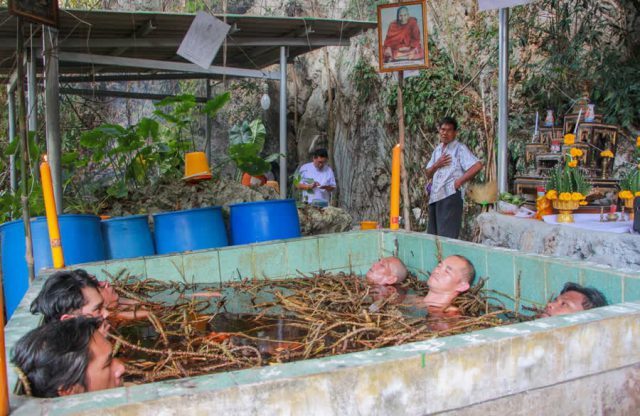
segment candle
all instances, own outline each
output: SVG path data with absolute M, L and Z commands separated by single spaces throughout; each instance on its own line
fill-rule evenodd
M 580 120 L 581 115 L 582 111 L 582 107 L 579 111 L 575 126 L 574 131 L 574 135 L 577 134 L 577 131 Z
M 395 230 L 399 229 L 400 196 L 400 170 L 401 148 L 398 143 L 393 149 L 392 158 L 391 190 L 390 194 L 390 229 Z
M 539 114 L 537 110 L 536 112 L 535 123 L 534 136 L 536 136 L 538 135 L 539 121 Z
M 64 267 L 64 260 L 57 214 L 55 201 L 54 197 L 50 167 L 47 161 L 46 155 L 44 155 L 43 160 L 40 166 L 40 172 L 42 184 L 42 189 L 50 241 L 53 263 L 53 268 L 60 268 Z
M 616 213 L 617 206 L 615 204 L 611 204 L 610 207 L 610 213 L 612 214 Z

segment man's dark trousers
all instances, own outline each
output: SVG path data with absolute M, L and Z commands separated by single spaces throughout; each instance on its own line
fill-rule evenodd
M 429 219 L 427 231 L 430 234 L 458 239 L 460 232 L 462 219 L 463 203 L 460 190 L 456 193 L 429 205 Z

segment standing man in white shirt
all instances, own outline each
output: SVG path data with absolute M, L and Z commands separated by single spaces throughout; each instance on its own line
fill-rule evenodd
M 303 191 L 303 202 L 311 203 L 315 200 L 330 201 L 331 193 L 336 187 L 336 183 L 334 174 L 331 168 L 327 163 L 328 159 L 327 149 L 320 148 L 313 151 L 312 156 L 312 161 L 303 165 L 299 168 L 299 173 L 301 178 L 300 182 L 295 186 Z
M 458 239 L 461 227 L 463 208 L 463 185 L 470 180 L 482 169 L 483 165 L 467 146 L 456 140 L 458 124 L 454 117 L 444 117 L 439 124 L 439 133 L 441 142 L 434 151 L 427 165 L 426 172 L 428 178 L 433 178 L 431 186 L 429 201 L 429 219 L 427 233 Z

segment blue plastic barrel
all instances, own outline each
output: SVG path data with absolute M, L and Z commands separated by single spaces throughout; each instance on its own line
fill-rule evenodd
M 234 204 L 230 206 L 231 240 L 234 245 L 251 243 L 281 239 L 300 237 L 301 233 L 297 208 L 294 199 L 287 199 L 283 200 L 274 200 Z
M 130 258 L 154 255 L 155 252 L 153 240 L 149 226 L 147 215 L 132 215 L 134 216 L 119 217 L 108 219 L 102 221 L 102 229 L 105 245 L 107 259 L 119 259 Z
M 0 247 L 2 259 L 3 284 L 7 314 L 9 318 L 20 302 L 28 287 L 28 272 L 25 257 L 25 239 L 24 228 L 22 220 L 17 220 L 0 225 Z M 105 253 L 99 217 L 92 215 L 60 215 L 59 222 L 62 244 L 66 266 L 82 263 L 105 260 Z M 45 216 L 32 219 L 31 225 L 34 260 L 36 275 L 42 268 L 48 268 L 53 266 L 50 247 L 48 230 Z
M 228 241 L 225 227 L 220 206 L 154 214 L 154 237 L 157 254 L 162 254 L 228 246 Z

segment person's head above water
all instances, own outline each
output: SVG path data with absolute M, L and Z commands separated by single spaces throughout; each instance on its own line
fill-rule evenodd
M 88 316 L 106 319 L 108 315 L 99 287 L 97 279 L 81 269 L 56 272 L 47 279 L 36 299 L 32 302 L 30 310 L 33 314 L 42 313 L 44 323 L 79 316 Z
M 571 282 L 567 282 L 564 286 L 559 296 L 552 301 L 548 303 L 540 317 L 545 317 L 563 315 L 590 309 L 605 306 L 609 303 L 601 292 L 594 288 L 582 286 L 576 283 Z
M 407 268 L 398 257 L 385 257 L 372 265 L 372 266 L 366 274 L 366 278 L 369 283 L 379 285 L 391 285 L 401 283 L 407 276 Z
M 123 363 L 112 357 L 112 345 L 99 330 L 101 320 L 96 318 L 79 317 L 75 319 L 52 321 L 29 332 L 16 343 L 13 351 L 12 362 L 26 378 L 31 395 L 35 397 L 54 397 L 101 390 L 122 386 L 122 377 L 125 371 Z
M 425 303 L 429 306 L 444 308 L 448 307 L 458 294 L 467 291 L 475 278 L 475 269 L 472 263 L 466 257 L 459 255 L 451 255 L 441 261 L 431 273 L 427 282 L 429 288 L 429 292 L 425 298 Z

